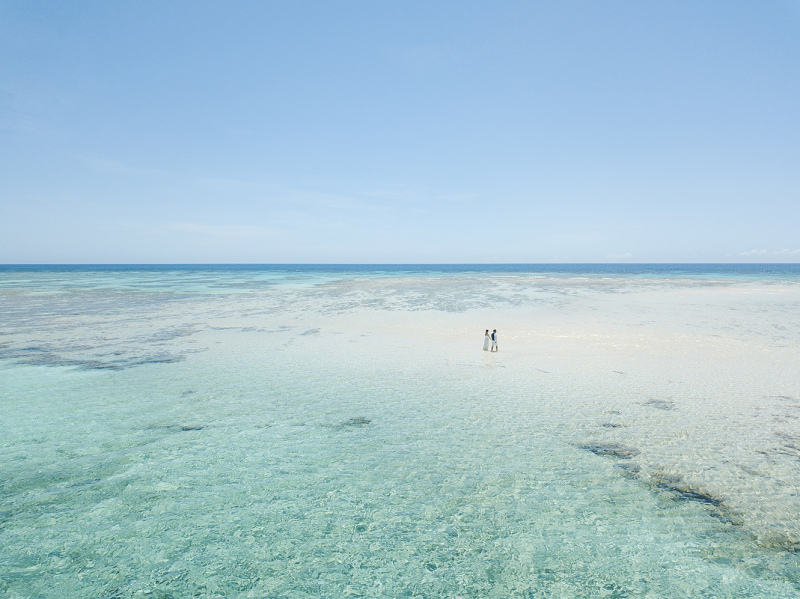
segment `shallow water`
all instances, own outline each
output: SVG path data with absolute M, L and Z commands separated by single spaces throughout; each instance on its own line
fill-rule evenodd
M 1 270 L 0 275 L 0 368 L 1 426 L 0 593 L 10 597 L 735 597 L 800 597 L 800 380 L 800 278 L 791 269 L 762 272 L 645 272 L 449 270 L 173 269 Z M 479 351 L 485 327 L 500 329 L 499 354 Z

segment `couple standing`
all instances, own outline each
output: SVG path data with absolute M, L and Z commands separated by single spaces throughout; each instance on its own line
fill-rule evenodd
M 485 332 L 485 337 L 483 346 L 483 350 L 486 351 L 488 350 L 494 352 L 498 351 L 497 332 L 495 328 L 490 336 L 488 328 Z M 491 344 L 491 350 L 490 347 L 490 342 Z

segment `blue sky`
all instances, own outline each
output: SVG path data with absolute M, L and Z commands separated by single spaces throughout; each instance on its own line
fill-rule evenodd
M 0 263 L 413 262 L 800 262 L 800 1 L 750 2 L 400 2 L 373 0 L 361 2 L 0 2 Z

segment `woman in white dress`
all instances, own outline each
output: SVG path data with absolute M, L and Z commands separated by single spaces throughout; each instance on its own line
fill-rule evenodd
M 490 346 L 491 339 L 489 333 L 489 332 L 488 328 L 485 332 L 485 337 L 484 341 L 483 348 L 484 351 L 488 351 Z

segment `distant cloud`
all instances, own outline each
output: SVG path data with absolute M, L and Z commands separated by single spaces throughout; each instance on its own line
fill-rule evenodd
M 747 257 L 766 256 L 800 256 L 800 249 L 788 250 L 790 249 L 784 249 L 776 251 L 769 251 L 765 249 L 754 249 L 748 251 L 742 252 L 738 255 Z
M 633 258 L 633 254 L 629 252 L 628 253 L 620 254 L 607 254 L 603 257 L 606 259 L 613 260 L 621 260 L 626 259 Z

